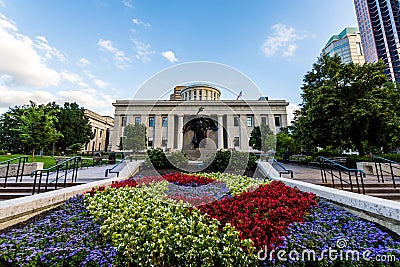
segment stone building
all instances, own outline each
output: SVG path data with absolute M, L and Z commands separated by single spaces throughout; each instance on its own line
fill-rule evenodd
M 248 151 L 250 134 L 254 127 L 263 124 L 269 125 L 276 134 L 283 127 L 287 127 L 287 114 L 286 107 L 289 103 L 284 100 L 269 100 L 265 97 L 261 97 L 257 100 L 220 100 L 221 92 L 217 87 L 206 84 L 195 84 L 188 86 L 176 86 L 169 100 L 118 100 L 112 105 L 115 107 L 114 132 L 112 139 L 112 150 L 117 150 L 123 136 L 124 127 L 130 124 L 141 123 L 146 125 L 147 131 L 147 148 L 162 148 L 167 151 L 171 151 L 183 149 L 185 152 L 196 149 L 200 146 L 212 143 L 216 149 L 233 149 L 243 151 Z
M 92 111 L 85 109 L 84 114 L 88 119 L 91 126 L 94 134 L 94 138 L 84 147 L 84 152 L 105 151 L 111 151 L 110 137 L 114 126 L 114 119 L 109 116 L 103 116 Z

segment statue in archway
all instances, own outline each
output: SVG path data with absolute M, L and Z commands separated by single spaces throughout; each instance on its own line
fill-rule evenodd
M 190 121 L 184 126 L 183 131 L 184 133 L 189 130 L 193 130 L 193 135 L 192 142 L 194 146 L 194 149 L 199 148 L 199 145 L 201 141 L 205 138 L 207 138 L 207 131 L 210 130 L 217 131 L 218 127 L 216 123 L 213 119 L 205 117 L 196 117 Z

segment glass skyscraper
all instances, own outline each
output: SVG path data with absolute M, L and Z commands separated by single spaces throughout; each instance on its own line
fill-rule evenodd
M 385 72 L 388 76 L 390 80 L 400 82 L 400 51 L 399 47 L 400 19 L 400 0 L 354 0 L 355 8 L 366 62 L 377 62 L 379 58 L 385 62 L 386 66 Z

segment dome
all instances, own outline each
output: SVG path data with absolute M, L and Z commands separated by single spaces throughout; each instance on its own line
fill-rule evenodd
M 220 100 L 221 92 L 219 89 L 213 86 L 206 84 L 195 84 L 193 85 L 187 86 L 181 90 L 180 94 L 181 96 L 181 100 L 186 101 L 211 101 Z

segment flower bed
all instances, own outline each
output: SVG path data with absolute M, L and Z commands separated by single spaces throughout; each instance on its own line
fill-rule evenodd
M 79 196 L 73 198 L 41 220 L 21 228 L 0 235 L 0 265 L 63 266 L 188 266 L 344 266 L 398 266 L 396 262 L 389 262 L 332 260 L 326 256 L 313 262 L 298 260 L 283 260 L 275 254 L 270 257 L 258 260 L 260 249 L 271 251 L 285 251 L 311 249 L 318 251 L 335 247 L 342 238 L 346 237 L 348 249 L 367 249 L 372 251 L 371 258 L 381 254 L 399 256 L 399 243 L 372 223 L 364 221 L 324 201 L 317 201 L 316 196 L 286 186 L 282 183 L 265 181 L 234 175 L 215 173 L 197 175 L 179 174 L 145 177 L 137 177 L 114 183 L 107 187 L 94 188 L 83 197 Z

